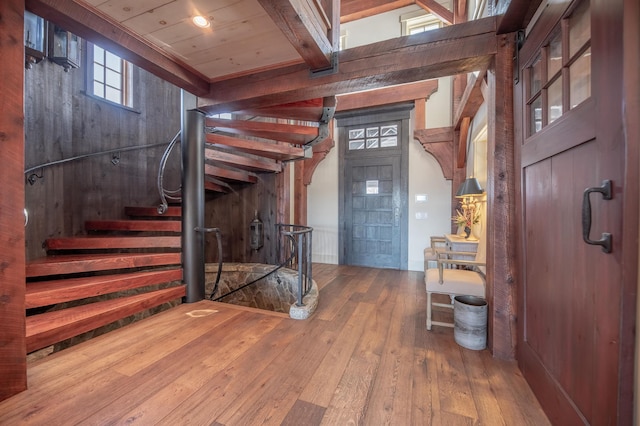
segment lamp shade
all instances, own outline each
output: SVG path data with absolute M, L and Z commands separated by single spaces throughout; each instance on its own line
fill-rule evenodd
M 477 179 L 469 177 L 461 185 L 456 193 L 456 197 L 460 197 L 478 195 L 482 195 L 483 191 Z

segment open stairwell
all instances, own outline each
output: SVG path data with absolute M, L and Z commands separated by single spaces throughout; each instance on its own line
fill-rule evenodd
M 129 220 L 88 220 L 85 224 L 86 235 L 66 238 L 52 238 L 45 241 L 47 256 L 26 263 L 26 331 L 27 353 L 33 352 L 169 302 L 176 304 L 185 295 L 181 259 L 181 208 L 168 205 L 163 198 L 161 207 L 126 207 L 125 212 Z M 231 119 L 206 117 L 205 190 L 220 193 L 230 192 L 235 184 L 256 184 L 260 173 L 280 173 L 284 167 L 284 162 L 308 158 L 314 145 L 329 138 L 329 123 L 335 111 L 335 98 L 325 98 L 236 112 Z M 161 164 L 159 187 L 163 193 Z M 173 148 L 173 140 L 165 155 Z

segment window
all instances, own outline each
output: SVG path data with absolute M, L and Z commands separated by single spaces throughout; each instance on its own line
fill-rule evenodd
M 438 17 L 430 13 L 426 13 L 422 11 L 418 11 L 402 15 L 400 18 L 402 29 L 402 35 L 410 35 L 432 30 L 434 29 L 441 28 L 443 23 Z
M 397 123 L 392 125 L 371 126 L 349 129 L 348 134 L 348 149 L 353 150 L 370 149 L 396 147 L 398 144 L 398 127 Z
M 98 97 L 114 103 L 129 107 L 133 107 L 131 85 L 132 65 L 118 56 L 96 45 L 93 45 L 89 50 L 91 54 L 89 60 L 89 79 L 90 83 L 88 89 L 92 94 Z
M 566 112 L 576 107 L 591 96 L 591 73 L 590 20 L 589 1 L 584 0 L 560 24 L 552 33 L 549 39 L 531 64 L 526 68 L 525 73 L 527 91 L 528 125 L 528 135 L 533 135 L 562 116 Z

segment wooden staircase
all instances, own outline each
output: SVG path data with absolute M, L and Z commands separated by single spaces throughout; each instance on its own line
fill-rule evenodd
M 180 242 L 180 208 L 171 207 L 162 219 L 157 219 L 157 208 L 147 208 L 127 208 L 124 213 L 136 219 L 107 221 L 87 221 L 85 225 L 88 235 L 76 237 L 48 239 L 45 243 L 49 256 L 26 263 L 26 306 L 27 310 L 26 329 L 27 352 L 32 352 L 146 310 L 183 297 L 185 293 L 182 277 Z
M 27 285 L 26 290 L 26 332 L 27 352 L 32 352 L 184 296 L 185 289 L 182 283 L 181 252 L 181 208 L 173 206 L 160 214 L 157 207 L 127 207 L 125 213 L 131 220 L 90 220 L 85 223 L 86 235 L 67 238 L 53 238 L 46 240 L 47 257 L 28 262 L 26 266 Z M 234 184 L 252 184 L 258 182 L 258 173 L 280 173 L 284 168 L 283 162 L 305 158 L 306 150 L 329 137 L 329 123 L 335 110 L 335 97 L 235 112 L 232 119 L 208 118 L 204 122 L 208 129 L 205 157 L 205 190 L 223 193 L 229 192 Z

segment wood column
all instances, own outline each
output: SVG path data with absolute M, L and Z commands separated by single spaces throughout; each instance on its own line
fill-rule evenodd
M 487 228 L 487 285 L 486 294 L 489 305 L 489 345 L 495 357 L 505 359 L 515 359 L 516 335 L 516 271 L 517 259 L 516 255 L 515 198 L 514 131 L 513 104 L 513 59 L 515 35 L 511 33 L 497 36 L 497 53 L 488 74 L 489 97 L 488 102 L 488 111 L 493 111 L 488 116 L 488 133 Z
M 24 0 L 3 0 L 0 4 L 0 16 L 2 20 L 0 27 L 0 55 L 3 59 L 3 65 L 0 69 L 0 91 L 2 98 L 0 105 L 0 156 L 2 163 L 0 170 L 0 183 L 3 189 L 0 193 L 0 243 L 2 247 L 0 255 L 0 322 L 2 329 L 0 333 L 0 401 L 26 389 L 25 296 L 25 222 L 23 213 L 24 199 L 24 93 L 25 57 L 23 36 L 24 30 Z
M 305 160 L 299 160 L 294 163 L 294 220 L 293 224 L 300 225 L 306 226 L 307 222 L 307 186 L 303 182 L 305 170 Z

